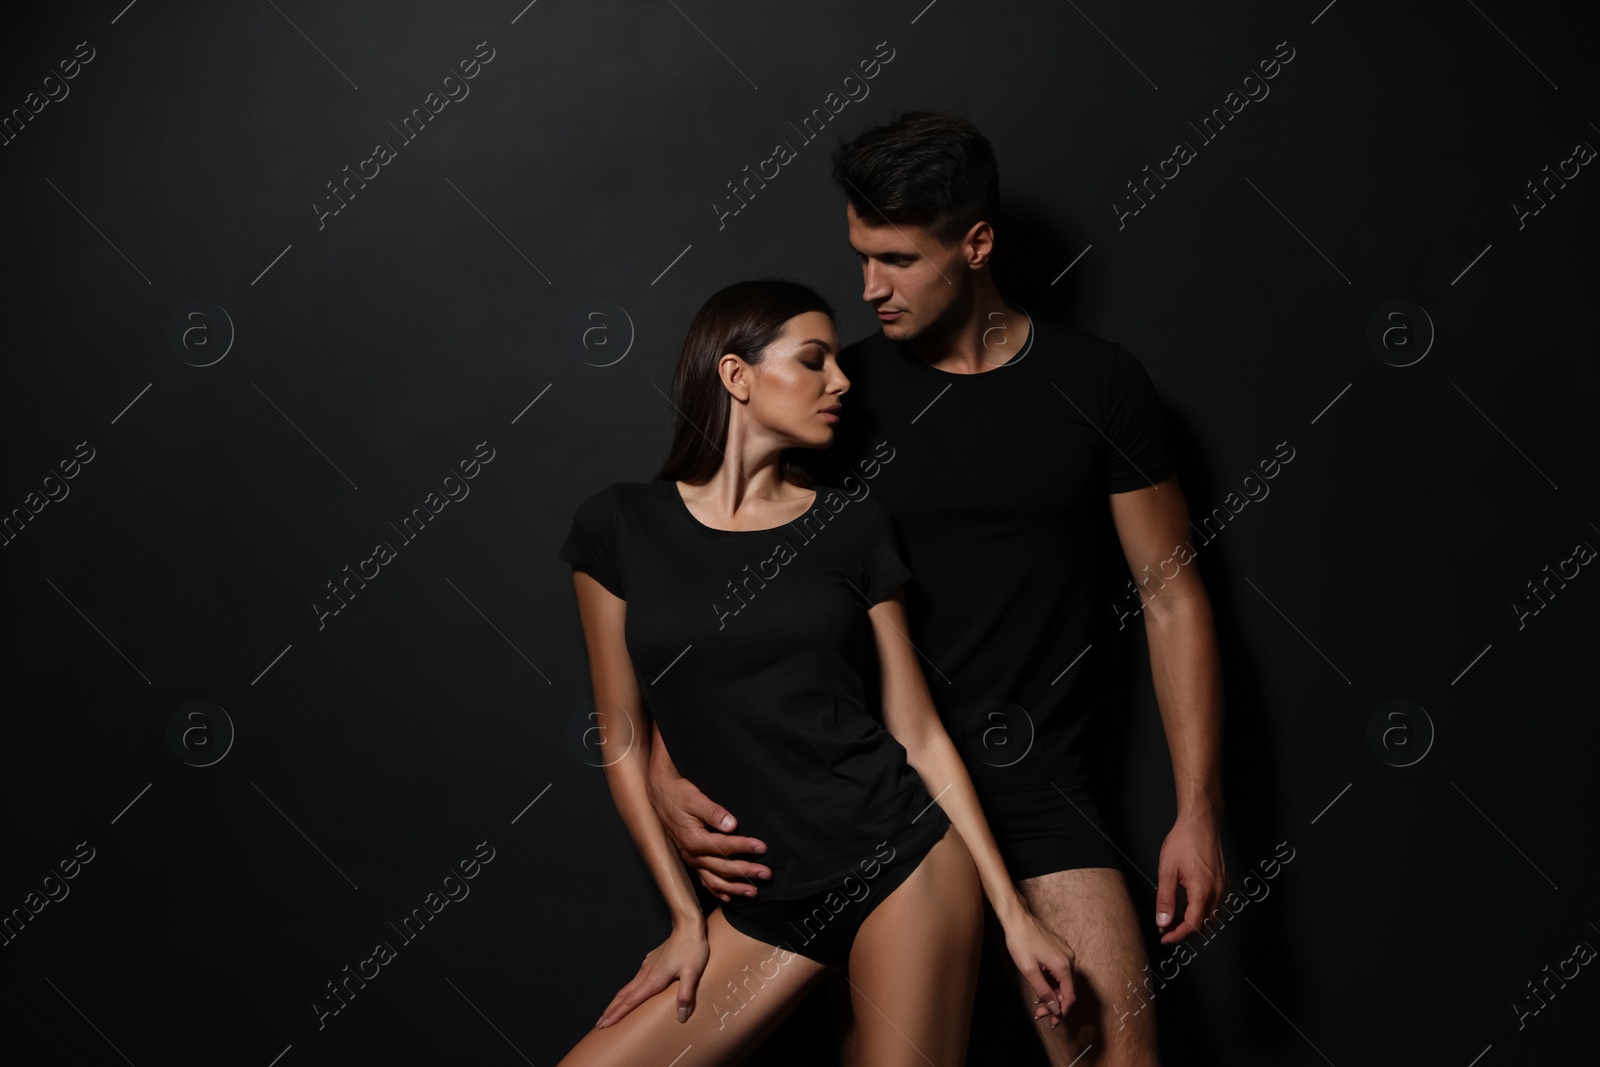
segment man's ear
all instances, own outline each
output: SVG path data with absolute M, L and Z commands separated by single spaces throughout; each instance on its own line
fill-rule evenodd
M 962 251 L 970 269 L 976 270 L 988 266 L 994 250 L 994 231 L 987 221 L 979 220 L 968 232 L 963 240 Z

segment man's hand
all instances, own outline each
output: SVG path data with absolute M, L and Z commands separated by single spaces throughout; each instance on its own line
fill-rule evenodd
M 684 860 L 696 871 L 703 885 L 723 902 L 731 901 L 731 895 L 756 896 L 755 879 L 770 879 L 770 870 L 762 864 L 731 858 L 740 853 L 764 854 L 765 843 L 755 838 L 716 832 L 713 827 L 731 831 L 738 825 L 733 815 L 704 795 L 693 783 L 679 775 L 656 729 L 652 740 L 648 779 L 650 801 L 664 829 L 676 845 Z
M 1156 925 L 1162 933 L 1161 944 L 1175 944 L 1197 930 L 1225 895 L 1226 873 L 1217 822 L 1209 816 L 1181 816 L 1163 841 L 1158 861 L 1159 883 L 1156 899 Z M 1180 922 L 1176 915 L 1176 886 L 1183 885 L 1187 901 L 1186 911 Z

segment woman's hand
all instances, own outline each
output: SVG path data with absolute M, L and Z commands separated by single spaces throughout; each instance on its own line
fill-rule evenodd
M 709 946 L 703 921 L 696 924 L 683 923 L 677 926 L 666 941 L 646 955 L 636 976 L 618 992 L 596 1023 L 598 1029 L 617 1022 L 638 1006 L 675 981 L 679 984 L 677 999 L 679 1022 L 685 1022 L 693 1012 L 698 982 L 708 962 Z
M 1050 1026 L 1055 1029 L 1075 999 L 1072 978 L 1072 971 L 1075 958 L 1073 950 L 1057 935 L 1040 921 L 1023 905 L 1009 921 L 1002 921 L 1007 949 L 1028 985 L 1033 989 L 1037 1006 L 1033 1017 L 1038 1020 L 1048 1013 L 1052 1016 Z

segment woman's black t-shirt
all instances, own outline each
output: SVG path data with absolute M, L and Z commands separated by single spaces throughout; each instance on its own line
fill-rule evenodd
M 911 850 L 938 838 L 950 824 L 906 759 L 906 752 L 869 709 L 862 672 L 871 637 L 867 610 L 912 576 L 898 553 L 889 514 L 864 485 L 854 494 L 820 484 L 811 510 L 786 525 L 759 531 L 720 531 L 696 520 L 671 478 L 615 483 L 589 496 L 578 508 L 560 557 L 627 602 L 625 640 L 640 690 L 679 772 L 740 818 L 739 833 L 763 839 L 773 879 L 759 890 L 763 899 L 792 899 L 836 887 L 877 857 L 880 843 Z

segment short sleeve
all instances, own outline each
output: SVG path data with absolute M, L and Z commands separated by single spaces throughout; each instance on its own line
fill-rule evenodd
M 1115 493 L 1144 488 L 1160 482 L 1172 474 L 1174 470 L 1162 403 L 1143 364 L 1119 344 L 1113 355 L 1102 405 L 1102 429 L 1108 440 L 1106 448 L 1106 475 L 1108 492 Z
M 867 597 L 869 605 L 878 603 L 913 576 L 900 554 L 896 533 L 889 512 L 874 495 L 861 500 L 861 505 L 865 510 L 865 531 L 866 543 L 863 547 L 863 573 L 860 587 Z
M 575 512 L 568 535 L 559 553 L 559 557 L 571 564 L 572 568 L 589 574 L 605 588 L 619 598 L 626 599 L 617 550 L 617 509 L 616 486 L 611 485 L 593 494 L 581 503 Z

